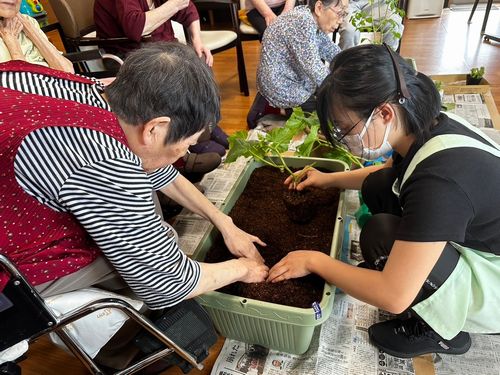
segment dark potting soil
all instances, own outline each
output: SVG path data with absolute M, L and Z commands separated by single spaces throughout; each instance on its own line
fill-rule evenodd
M 246 186 L 229 215 L 237 226 L 246 231 L 257 236 L 266 243 L 267 247 L 257 246 L 258 250 L 265 260 L 266 265 L 271 268 L 289 252 L 295 250 L 319 250 L 329 255 L 336 217 L 339 195 L 338 189 L 329 189 L 325 190 L 313 188 L 309 193 L 315 196 L 316 207 L 310 207 L 317 210 L 310 222 L 302 224 L 289 220 L 283 200 L 283 193 L 287 188 L 282 184 L 286 176 L 277 169 L 270 167 L 260 167 L 253 172 Z M 324 285 L 324 281 L 314 274 L 308 276 L 276 283 L 254 283 L 250 284 L 237 282 L 218 290 L 228 294 L 289 306 L 304 308 L 310 308 L 313 302 L 321 302 Z M 214 243 L 213 247 L 208 251 L 205 262 L 212 263 L 228 260 L 234 258 L 226 247 L 220 235 Z

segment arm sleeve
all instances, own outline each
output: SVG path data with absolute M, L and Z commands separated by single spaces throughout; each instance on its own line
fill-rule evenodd
M 166 166 L 168 167 L 158 169 L 148 174 L 148 178 L 149 178 L 152 184 L 155 191 L 159 190 L 166 186 L 175 180 L 179 173 L 172 165 Z
M 307 76 L 319 86 L 330 72 L 321 60 L 317 45 L 316 29 L 312 27 L 302 18 L 294 20 L 298 24 L 287 29 L 287 33 L 286 40 L 288 40 L 288 47 L 294 60 L 294 64 L 303 72 L 303 75 Z
M 28 62 L 48 67 L 48 64 L 38 49 L 30 39 L 25 35 L 27 34 L 22 33 L 21 42 L 21 48 L 25 56 L 27 62 Z M 40 27 L 38 21 L 32 17 L 25 15 L 21 15 L 26 19 L 35 27 L 40 30 Z M 41 36 L 49 42 L 48 38 L 47 38 L 46 34 L 40 31 Z
M 140 0 L 116 0 L 116 7 L 118 19 L 126 37 L 137 42 L 141 40 L 146 18 L 145 14 L 145 10 L 141 7 Z
M 151 197 L 152 184 L 149 178 L 139 166 L 129 160 L 113 159 L 92 164 L 80 169 L 66 180 L 59 193 L 59 200 L 67 209 L 73 213 L 127 283 L 141 299 L 145 301 L 151 309 L 156 309 L 171 306 L 181 301 L 197 286 L 200 276 L 200 265 L 186 256 L 178 246 L 172 233 L 162 225 L 159 217 L 154 213 L 154 204 Z

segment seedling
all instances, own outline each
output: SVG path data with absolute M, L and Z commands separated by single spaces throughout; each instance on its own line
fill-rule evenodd
M 293 184 L 299 183 L 307 171 L 312 165 L 307 166 L 299 173 L 292 172 L 283 159 L 282 154 L 289 149 L 289 145 L 293 138 L 307 131 L 308 133 L 304 141 L 296 151 L 296 155 L 305 157 L 309 157 L 315 151 L 321 148 L 324 151 L 321 156 L 325 158 L 341 160 L 350 165 L 355 164 L 362 167 L 360 160 L 343 147 L 337 146 L 333 146 L 327 141 L 321 138 L 319 120 L 315 112 L 307 116 L 300 107 L 294 109 L 292 115 L 283 128 L 275 128 L 265 135 L 258 135 L 258 140 L 247 140 L 248 135 L 248 131 L 239 131 L 229 137 L 230 148 L 227 156 L 225 162 L 229 163 L 233 162 L 241 156 L 247 157 L 251 157 L 265 164 L 279 169 L 286 172 L 292 176 Z M 268 158 L 273 155 L 276 158 Z
M 470 73 L 471 77 L 479 80 L 484 76 L 485 70 L 484 66 L 482 66 L 479 68 L 475 67 L 471 68 Z

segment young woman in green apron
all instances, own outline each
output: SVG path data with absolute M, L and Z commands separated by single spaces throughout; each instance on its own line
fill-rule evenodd
M 500 318 L 497 311 L 500 306 L 500 198 L 497 191 L 500 181 L 500 147 L 476 128 L 456 116 L 440 113 L 440 97 L 431 79 L 415 71 L 398 55 L 384 45 L 365 45 L 342 51 L 332 62 L 331 73 L 323 83 L 318 96 L 318 112 L 323 132 L 332 143 L 342 143 L 354 153 L 366 159 L 374 159 L 394 149 L 393 157 L 383 165 L 336 173 L 325 173 L 315 170 L 308 171 L 305 178 L 296 188 L 301 190 L 309 186 L 361 189 L 363 198 L 374 216 L 363 227 L 360 237 L 360 245 L 365 259 L 364 268 L 351 266 L 312 250 L 293 251 L 270 270 L 268 280 L 274 282 L 315 273 L 354 297 L 395 314 L 403 313 L 398 318 L 375 324 L 368 330 L 372 342 L 387 353 L 401 357 L 411 357 L 427 353 L 463 354 L 469 349 L 471 342 L 468 332 L 485 333 L 500 332 Z

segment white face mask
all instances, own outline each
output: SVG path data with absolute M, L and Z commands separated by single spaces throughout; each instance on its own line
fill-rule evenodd
M 388 139 L 392 125 L 392 124 L 387 125 L 386 128 L 381 146 L 376 149 L 370 149 L 364 145 L 363 138 L 367 131 L 369 126 L 371 125 L 371 121 L 374 113 L 377 108 L 375 108 L 372 112 L 369 117 L 365 123 L 362 131 L 358 134 L 350 135 L 346 135 L 343 140 L 351 152 L 355 155 L 367 160 L 374 160 L 386 154 L 393 149 L 388 141 Z

